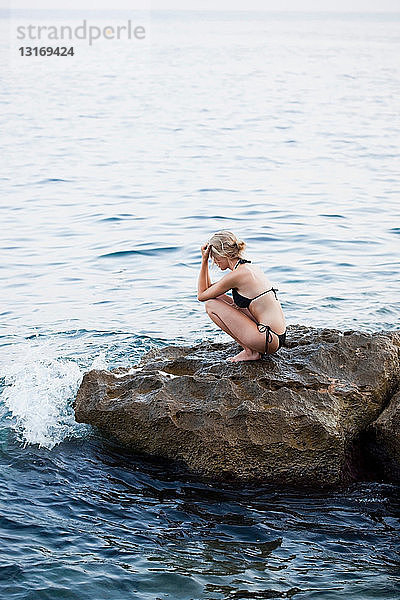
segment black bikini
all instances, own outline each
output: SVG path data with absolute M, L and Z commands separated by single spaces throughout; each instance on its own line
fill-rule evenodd
M 267 325 L 261 323 L 257 323 L 257 327 L 260 333 L 266 333 L 265 355 L 268 354 L 268 344 L 273 341 L 272 334 L 273 333 L 278 336 L 279 340 L 278 350 L 285 344 L 286 338 L 286 330 L 283 334 L 279 334 L 274 331 Z M 270 289 L 263 292 L 255 297 L 250 299 L 241 295 L 236 289 L 237 288 L 232 288 L 232 296 L 235 304 L 240 308 L 248 308 L 251 302 L 257 298 L 273 290 L 276 300 L 277 298 L 276 292 L 279 289 L 271 287 Z M 234 268 L 235 270 L 239 264 L 251 263 L 251 261 L 244 259 L 239 259 L 237 263 Z

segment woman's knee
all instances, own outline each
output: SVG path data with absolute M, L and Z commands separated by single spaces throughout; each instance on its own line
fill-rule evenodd
M 215 312 L 217 308 L 220 301 L 216 299 L 210 299 L 205 301 L 205 309 L 208 315 L 209 314 L 212 312 Z

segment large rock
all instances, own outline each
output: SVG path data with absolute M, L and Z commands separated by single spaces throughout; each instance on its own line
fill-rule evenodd
M 387 481 L 400 481 L 400 392 L 394 395 L 389 404 L 379 416 L 367 429 L 364 441 L 369 455 L 370 460 L 374 463 L 376 468 Z
M 78 422 L 90 423 L 134 452 L 181 461 L 195 473 L 216 479 L 271 482 L 283 484 L 320 486 L 344 483 L 361 476 L 360 437 L 367 427 L 378 418 L 399 386 L 400 372 L 399 364 L 400 332 L 383 332 L 376 334 L 292 326 L 288 330 L 287 346 L 277 353 L 259 361 L 243 363 L 230 363 L 225 359 L 238 350 L 236 344 L 218 344 L 206 343 L 193 347 L 170 347 L 154 350 L 147 354 L 136 368 L 107 371 L 95 370 L 85 374 L 75 402 L 75 415 Z

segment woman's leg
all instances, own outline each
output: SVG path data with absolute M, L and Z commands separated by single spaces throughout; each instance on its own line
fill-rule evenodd
M 257 321 L 248 308 L 240 308 L 235 305 L 233 300 L 230 296 L 226 294 L 219 295 L 216 299 L 225 301 L 228 304 L 232 306 L 247 316 L 256 323 L 257 323 Z
M 259 332 L 255 321 L 240 310 L 220 299 L 212 299 L 205 302 L 207 313 L 210 317 L 221 329 L 227 333 L 243 347 L 243 351 L 230 359 L 236 362 L 240 360 L 257 360 L 265 350 L 265 335 Z M 269 345 L 269 352 L 274 352 L 278 346 L 278 341 L 274 339 Z
M 247 316 L 256 323 L 257 323 L 257 321 L 248 308 L 240 308 L 235 305 L 233 300 L 232 297 L 226 294 L 219 295 L 216 299 L 225 301 L 228 304 L 232 306 Z
M 238 310 L 249 317 L 252 320 L 256 323 L 257 323 L 257 321 L 256 319 L 249 310 L 250 309 L 244 308 L 239 308 Z
M 232 297 L 226 294 L 223 294 L 219 296 L 215 299 L 226 301 L 225 302 L 230 305 L 234 305 L 234 303 Z
M 243 360 L 253 360 L 253 356 L 254 352 L 252 349 L 245 346 L 241 344 L 243 348 L 243 350 L 233 357 L 231 357 L 227 360 L 235 362 Z M 256 319 L 249 310 L 248 308 L 243 308 L 237 307 L 234 303 L 232 299 L 232 301 L 228 304 L 232 304 L 235 309 L 249 317 L 253 322 L 257 323 Z

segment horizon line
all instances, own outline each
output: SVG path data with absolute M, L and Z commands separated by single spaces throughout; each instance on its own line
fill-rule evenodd
M 0 12 L 24 12 L 29 11 L 38 12 L 43 11 L 50 12 L 83 12 L 87 11 L 94 12 L 173 12 L 216 13 L 265 13 L 280 14 L 284 13 L 305 14 L 400 14 L 400 10 L 394 10 L 390 9 L 384 10 L 347 10 L 343 9 L 339 10 L 323 9 L 305 9 L 301 10 L 293 9 L 283 9 L 279 10 L 271 9 L 213 9 L 175 8 L 99 8 L 101 9 L 93 8 L 44 8 L 28 7 L 24 8 L 0 7 Z

